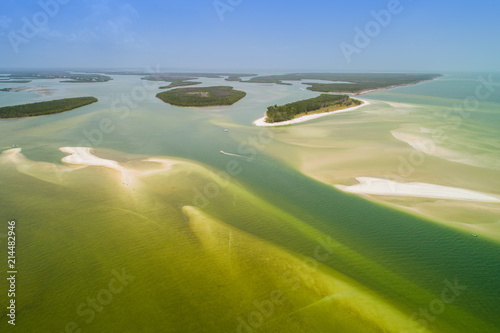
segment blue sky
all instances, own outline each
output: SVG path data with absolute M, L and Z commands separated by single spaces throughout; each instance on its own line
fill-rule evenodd
M 497 17 L 500 13 L 500 0 L 477 1 L 393 0 L 382 1 L 370 0 L 330 1 L 278 0 L 145 0 L 141 1 L 97 0 L 5 0 L 0 3 L 0 68 L 142 68 L 159 66 L 165 70 L 219 70 L 351 71 L 498 71 L 500 55 L 500 21 Z M 372 13 L 379 13 L 381 18 L 377 21 Z

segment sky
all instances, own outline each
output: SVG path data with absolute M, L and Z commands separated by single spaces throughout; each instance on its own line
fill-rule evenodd
M 233 71 L 376 71 L 449 72 L 498 71 L 500 55 L 500 21 L 497 17 L 500 13 L 500 0 L 465 1 L 461 0 L 317 0 L 313 1 L 295 0 L 128 0 L 1 0 L 0 5 L 0 68 L 48 68 L 89 69 L 161 68 L 167 71 L 186 70 Z

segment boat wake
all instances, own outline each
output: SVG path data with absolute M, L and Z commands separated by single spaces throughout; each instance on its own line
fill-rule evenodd
M 227 152 L 221 150 L 220 153 L 225 155 L 238 157 L 246 159 L 249 157 L 241 155 Z

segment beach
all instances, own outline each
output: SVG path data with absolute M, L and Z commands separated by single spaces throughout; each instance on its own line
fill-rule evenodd
M 266 115 L 254 121 L 253 124 L 256 126 L 262 127 L 281 126 L 293 125 L 315 119 L 323 117 L 334 114 L 346 112 L 353 111 L 359 108 L 370 104 L 368 101 L 359 99 L 363 104 L 352 107 L 344 109 L 333 111 L 322 113 L 307 115 L 281 122 L 272 123 L 268 123 L 265 121 Z
M 62 152 L 70 154 L 62 159 L 62 162 L 83 166 L 101 166 L 118 171 L 121 175 L 121 181 L 126 185 L 131 185 L 132 181 L 142 177 L 171 170 L 174 165 L 179 164 L 187 164 L 184 162 L 158 157 L 151 157 L 144 159 L 135 161 L 126 167 L 113 160 L 101 158 L 93 155 L 92 148 L 86 147 L 62 147 L 58 149 L 62 151 Z
M 444 280 L 470 286 L 453 306 L 449 305 L 427 331 L 450 333 L 462 330 L 492 332 L 491 323 L 496 323 L 500 281 L 483 279 L 498 273 L 490 258 L 497 258 L 500 235 L 499 169 L 487 160 L 498 161 L 498 103 L 483 105 L 457 128 L 443 128 L 450 140 L 435 143 L 434 150 L 426 149 L 433 132 L 442 126 L 442 114 L 476 88 L 476 76 L 467 81 L 470 89 L 454 90 L 454 81 L 437 81 L 425 84 L 369 94 L 369 107 L 339 110 L 340 115 L 278 128 L 269 136 L 252 123 L 270 105 L 291 103 L 312 96 L 294 86 L 278 85 L 265 86 L 235 82 L 235 88 L 245 90 L 249 96 L 230 107 L 205 110 L 178 108 L 158 101 L 152 94 L 128 112 L 118 112 L 105 103 L 54 115 L 0 121 L 0 200 L 5 219 L 19 222 L 24 277 L 22 289 L 52 296 L 43 300 L 28 292 L 19 292 L 18 301 L 22 305 L 22 326 L 25 331 L 62 332 L 69 320 L 75 320 L 83 331 L 113 332 L 161 327 L 169 331 L 237 332 L 266 331 L 342 332 L 405 332 L 426 331 L 409 317 L 441 294 Z M 132 92 L 143 81 L 139 75 L 117 75 L 108 83 L 67 84 L 54 81 L 51 85 L 60 97 L 75 97 L 85 93 L 105 101 L 123 91 Z M 117 273 L 126 276 L 129 281 L 89 326 L 75 311 L 93 309 L 86 304 L 87 297 L 106 301 L 108 286 Z M 34 103 L 40 96 L 27 91 L 3 94 L 5 105 L 18 103 L 21 98 Z M 248 326 L 259 311 L 255 304 L 266 309 L 273 300 L 274 312 L 257 327 Z M 457 93 L 455 100 L 436 100 L 433 96 L 440 88 Z M 109 119 L 116 129 L 99 135 L 101 119 Z M 42 319 L 51 311 L 63 315 L 50 321 Z M 203 81 L 223 86 L 228 83 L 222 78 Z M 475 158 L 478 166 L 454 161 Z M 121 319 L 123 313 L 133 313 L 133 322 Z M 156 297 L 144 297 L 152 291 Z
M 122 172 L 126 169 L 120 165 L 116 161 L 105 159 L 100 158 L 92 154 L 92 148 L 84 147 L 61 147 L 60 151 L 70 154 L 62 159 L 62 162 L 79 165 L 96 166 L 102 166 Z

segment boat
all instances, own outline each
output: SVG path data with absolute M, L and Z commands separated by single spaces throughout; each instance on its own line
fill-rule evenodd
M 228 129 L 224 129 L 224 132 L 228 132 Z
M 225 154 L 225 153 L 222 149 L 220 152 L 221 154 Z

